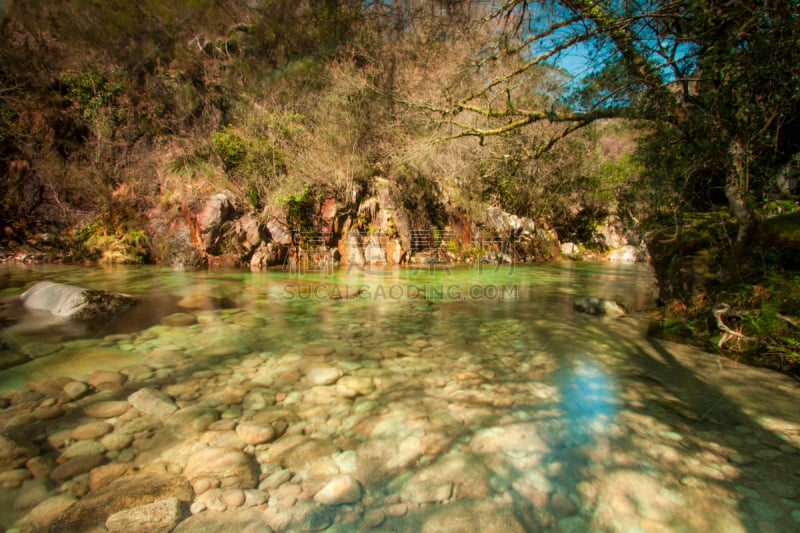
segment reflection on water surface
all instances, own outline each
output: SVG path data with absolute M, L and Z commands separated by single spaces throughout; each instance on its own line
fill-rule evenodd
M 64 267 L 0 268 L 5 321 L 3 358 L 24 353 L 22 362 L 0 373 L 2 434 L 15 444 L 22 459 L 3 462 L 0 524 L 30 529 L 87 530 L 104 525 L 111 514 L 175 496 L 193 516 L 176 516 L 176 531 L 245 529 L 360 531 L 788 531 L 800 520 L 798 494 L 800 418 L 796 408 L 800 392 L 792 379 L 760 369 L 737 367 L 710 354 L 645 337 L 639 311 L 651 306 L 655 294 L 649 269 L 640 266 L 570 263 L 552 266 L 478 270 L 349 272 L 293 278 L 283 273 L 178 272 L 149 268 L 103 270 Z M 142 301 L 134 310 L 105 323 L 69 325 L 13 308 L 13 297 L 35 282 L 44 279 L 136 294 Z M 571 299 L 586 294 L 620 300 L 633 314 L 617 321 L 574 314 Z M 144 482 L 160 488 L 133 498 Z

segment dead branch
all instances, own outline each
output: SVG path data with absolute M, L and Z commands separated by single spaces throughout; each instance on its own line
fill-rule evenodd
M 745 336 L 741 333 L 730 328 L 723 321 L 723 316 L 738 316 L 730 310 L 732 309 L 728 304 L 720 303 L 713 312 L 718 329 L 724 333 L 718 345 L 721 349 L 725 343 L 733 338 L 736 338 L 744 342 L 752 343 L 765 344 L 763 340 L 757 338 Z
M 795 328 L 800 327 L 797 322 L 790 318 L 780 313 L 776 313 L 776 317 L 780 319 L 785 321 Z

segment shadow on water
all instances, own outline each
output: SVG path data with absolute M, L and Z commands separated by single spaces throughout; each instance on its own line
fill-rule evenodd
M 771 531 L 792 527 L 797 509 L 797 474 L 800 470 L 795 423 L 780 432 L 780 423 L 764 424 L 768 413 L 777 419 L 793 415 L 792 402 L 772 403 L 781 392 L 769 388 L 790 381 L 763 369 L 730 368 L 731 363 L 718 360 L 717 356 L 647 338 L 633 336 L 623 324 L 611 324 L 604 332 L 609 338 L 611 349 L 620 351 L 627 363 L 627 370 L 616 374 L 620 391 L 636 391 L 625 402 L 625 416 L 631 420 L 622 434 L 611 439 L 612 447 L 628 452 L 622 456 L 628 464 L 612 465 L 618 471 L 639 471 L 653 482 L 649 501 L 645 501 L 646 488 L 640 483 L 630 487 L 640 493 L 638 498 L 627 495 L 639 509 L 650 507 L 651 520 L 662 522 L 665 517 L 655 502 L 674 499 L 683 525 L 699 530 L 709 526 L 708 516 L 716 516 L 710 527 L 715 530 Z M 761 396 L 746 398 L 739 394 L 735 400 L 729 393 L 750 387 L 749 379 L 756 383 Z M 722 509 L 732 499 L 738 516 L 726 516 Z M 692 496 L 707 503 L 703 506 L 692 506 Z
M 178 297 L 197 307 L 181 308 L 201 322 L 167 331 L 162 325 L 151 329 L 176 341 L 173 348 L 136 364 L 147 369 L 118 390 L 103 394 L 101 398 L 123 400 L 143 386 L 183 389 L 194 382 L 218 391 L 254 386 L 246 379 L 232 378 L 253 353 L 268 365 L 320 361 L 369 370 L 383 386 L 368 398 L 376 405 L 352 415 L 327 434 L 326 406 L 273 406 L 304 436 L 313 441 L 330 440 L 337 451 L 354 450 L 368 472 L 362 482 L 374 508 L 385 508 L 404 499 L 412 502 L 403 516 L 387 516 L 380 531 L 425 531 L 459 517 L 480 525 L 497 509 L 514 517 L 525 530 L 580 531 L 596 529 L 619 531 L 767 531 L 792 529 L 797 503 L 800 425 L 780 419 L 796 415 L 797 387 L 788 387 L 786 379 L 762 369 L 720 367 L 714 355 L 644 337 L 635 319 L 612 321 L 573 315 L 570 303 L 573 294 L 592 291 L 592 276 L 613 296 L 622 275 L 588 265 L 570 273 L 557 268 L 531 274 L 518 302 L 316 301 L 312 298 L 269 303 L 263 287 L 244 278 L 220 288 L 213 277 L 201 276 L 199 295 L 174 290 L 166 303 L 141 308 L 152 314 L 136 320 L 161 320 L 176 309 Z M 81 408 L 75 405 L 55 420 L 35 420 L 31 415 L 5 421 L 4 434 L 39 445 L 44 455 L 59 455 L 46 439 L 55 429 L 70 428 L 83 419 Z M 157 432 L 142 437 L 136 463 L 163 456 L 185 439 L 181 435 Z M 400 446 L 424 438 L 424 453 L 399 463 Z M 304 356 L 307 345 L 334 347 L 326 356 Z M 278 377 L 274 392 L 291 393 L 293 385 Z M 332 530 L 354 531 L 368 528 L 340 521 Z M 71 517 L 54 530 L 73 530 L 79 518 Z M 134 328 L 138 340 L 148 343 L 148 330 Z M 450 491 L 438 496 L 442 481 L 450 482 Z M 194 404 L 191 394 L 179 400 L 181 406 Z M 314 507 L 323 521 L 331 509 Z M 337 401 L 353 409 L 357 401 Z M 198 380 L 199 371 L 213 376 Z

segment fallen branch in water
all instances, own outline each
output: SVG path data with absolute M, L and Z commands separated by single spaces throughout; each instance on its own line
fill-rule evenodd
M 742 341 L 752 343 L 765 343 L 760 339 L 744 335 L 740 332 L 732 329 L 725 324 L 722 319 L 723 316 L 738 316 L 734 313 L 732 313 L 729 305 L 724 303 L 719 303 L 713 313 L 718 329 L 723 332 L 722 337 L 718 344 L 718 348 L 722 348 L 725 343 L 734 338 L 736 338 Z

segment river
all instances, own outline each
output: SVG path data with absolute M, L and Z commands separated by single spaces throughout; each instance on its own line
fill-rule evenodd
M 158 506 L 139 511 L 161 516 L 176 531 L 281 530 L 380 531 L 787 531 L 799 528 L 800 390 L 795 380 L 768 370 L 744 366 L 697 349 L 647 337 L 645 311 L 654 305 L 655 283 L 647 266 L 562 262 L 545 266 L 401 269 L 345 269 L 330 273 L 175 271 L 151 267 L 105 269 L 61 266 L 0 267 L 4 330 L 0 377 L 0 432 L 26 451 L 26 461 L 0 473 L 0 525 L 7 528 L 87 531 L 104 524 L 118 529 L 127 509 L 177 497 L 183 507 L 177 518 Z M 16 296 L 42 279 L 137 295 L 141 303 L 119 317 L 91 324 L 70 324 L 16 307 Z M 581 315 L 571 310 L 574 296 L 601 296 L 622 302 L 631 314 L 618 319 Z M 175 489 L 131 499 L 137 482 L 147 472 Z M 127 480 L 134 485 L 125 499 L 109 488 Z M 102 485 L 103 473 L 119 479 Z

